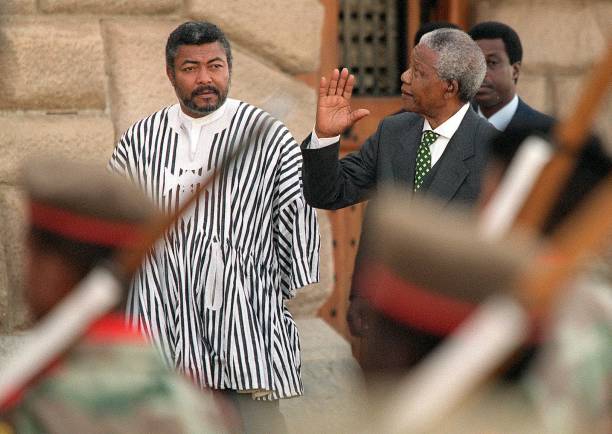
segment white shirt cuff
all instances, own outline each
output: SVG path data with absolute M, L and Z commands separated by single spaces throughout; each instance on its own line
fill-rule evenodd
M 334 137 L 324 138 L 318 138 L 313 128 L 311 135 L 311 142 L 307 145 L 307 149 L 318 149 L 334 144 L 340 140 L 340 135 Z

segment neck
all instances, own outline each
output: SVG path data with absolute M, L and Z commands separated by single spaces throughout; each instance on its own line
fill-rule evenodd
M 450 102 L 443 107 L 434 114 L 424 114 L 424 116 L 427 120 L 432 128 L 433 130 L 442 124 L 460 110 L 460 109 L 465 103 L 458 100 L 456 101 Z

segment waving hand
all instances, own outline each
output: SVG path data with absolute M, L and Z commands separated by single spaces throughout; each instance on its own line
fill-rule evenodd
M 369 114 L 368 109 L 362 109 L 352 110 L 350 106 L 351 97 L 355 81 L 355 76 L 349 75 L 348 69 L 343 68 L 341 72 L 336 68 L 328 81 L 325 77 L 321 78 L 318 98 L 315 131 L 318 137 L 331 137 L 339 135 L 355 123 Z

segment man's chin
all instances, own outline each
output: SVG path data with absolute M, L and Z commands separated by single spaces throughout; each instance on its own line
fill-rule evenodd
M 495 96 L 490 90 L 486 89 L 487 90 L 479 90 L 476 94 L 474 98 L 474 101 L 480 106 L 489 106 L 493 104 L 495 100 Z

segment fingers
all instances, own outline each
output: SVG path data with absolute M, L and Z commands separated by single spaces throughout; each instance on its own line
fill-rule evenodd
M 355 76 L 349 73 L 347 68 L 343 68 L 341 71 L 334 69 L 328 82 L 326 78 L 322 77 L 320 81 L 319 92 L 319 97 L 339 95 L 347 99 L 351 97 L 355 82 Z
M 337 85 L 338 87 L 338 82 L 340 74 L 338 69 L 334 69 L 330 78 L 329 85 L 327 92 L 328 96 L 332 95 L 336 95 Z
M 344 88 L 342 95 L 345 99 L 350 99 L 351 97 L 355 82 L 355 77 L 352 73 L 351 75 L 349 75 Z
M 358 121 L 367 116 L 370 114 L 370 111 L 366 109 L 358 109 L 353 111 L 352 111 L 350 115 L 351 119 L 351 124 L 353 124 Z
M 343 68 L 340 74 L 336 89 L 335 90 L 335 95 L 337 95 L 342 96 L 344 93 L 344 89 L 347 82 L 347 80 L 349 76 L 348 70 L 347 68 Z
M 326 96 L 328 91 L 327 79 L 325 77 L 321 77 L 320 81 L 319 90 L 319 98 Z

